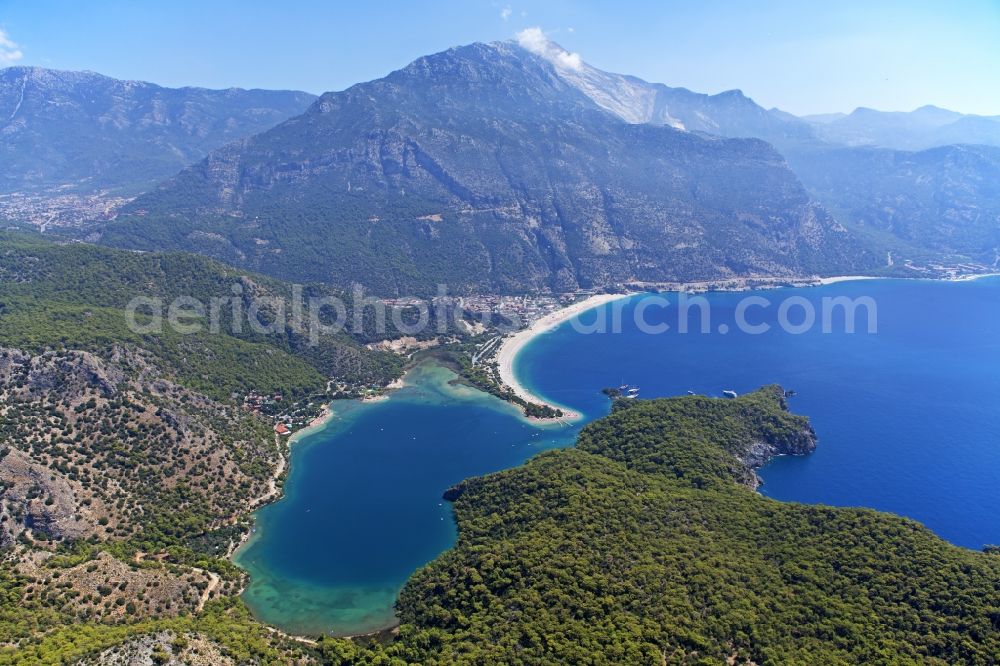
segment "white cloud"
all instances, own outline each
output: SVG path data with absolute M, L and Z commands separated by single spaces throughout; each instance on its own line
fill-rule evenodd
M 12 65 L 23 58 L 23 53 L 15 42 L 11 40 L 4 30 L 0 27 L 0 66 L 5 66 Z
M 531 27 L 516 33 L 516 39 L 521 47 L 548 60 L 557 66 L 566 69 L 577 70 L 581 69 L 583 63 L 579 54 L 567 51 L 558 45 L 550 41 L 539 27 Z
M 515 35 L 518 42 L 525 49 L 540 55 L 545 51 L 548 41 L 541 29 L 537 27 L 523 29 Z
M 505 5 L 502 9 L 500 13 L 501 18 L 505 21 L 509 19 L 512 14 L 512 9 L 510 5 Z

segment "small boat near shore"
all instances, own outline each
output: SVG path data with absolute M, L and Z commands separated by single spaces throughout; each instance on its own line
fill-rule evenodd
M 723 390 L 722 395 L 727 398 L 734 399 L 738 397 L 738 395 L 736 391 L 732 390 Z

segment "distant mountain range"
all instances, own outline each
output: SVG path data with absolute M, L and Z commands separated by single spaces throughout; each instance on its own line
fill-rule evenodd
M 882 269 L 905 275 L 927 274 L 926 266 L 908 266 L 907 259 L 928 262 L 971 262 L 963 269 L 996 268 L 1000 254 L 1000 118 L 966 115 L 928 105 L 908 113 L 858 109 L 852 113 L 800 118 L 776 109 L 765 110 L 736 89 L 711 96 L 600 71 L 580 61 L 559 67 L 573 56 L 553 43 L 537 40 L 526 46 L 556 64 L 561 77 L 589 96 L 594 102 L 627 122 L 661 124 L 728 137 L 757 137 L 772 143 L 788 160 L 789 165 L 813 198 L 834 213 L 834 217 L 857 235 L 866 248 L 886 256 Z
M 759 105 L 738 90 L 710 96 L 597 69 L 538 34 L 510 42 L 464 46 L 425 57 L 388 76 L 313 100 L 303 93 L 166 89 L 94 76 L 21 69 L 4 70 L 0 81 L 25 80 L 32 106 L 16 102 L 9 82 L 0 87 L 0 114 L 14 117 L 0 133 L 0 148 L 18 158 L 0 169 L 0 181 L 9 187 L 83 190 L 100 186 L 131 194 L 110 202 L 67 203 L 88 239 L 131 249 L 194 251 L 286 279 L 363 284 L 385 294 L 428 292 L 445 282 L 452 290 L 514 292 L 602 287 L 617 283 L 881 271 L 918 275 L 943 262 L 967 271 L 994 268 L 1000 246 L 996 120 L 926 106 L 911 113 L 854 112 L 801 118 Z M 16 216 L 20 194 L 0 197 L 0 215 Z M 38 134 L 38 155 L 9 146 L 27 147 Z M 20 215 L 34 224 L 52 211 Z
M 954 144 L 978 144 L 1000 147 L 1000 116 L 988 116 L 966 115 L 933 106 L 925 106 L 910 112 L 884 112 L 860 107 L 850 114 L 829 114 L 802 118 L 812 126 L 818 137 L 829 142 L 850 146 L 866 146 L 890 148 L 901 150 L 920 150 Z
M 170 89 L 139 81 L 122 81 L 88 72 L 66 72 L 33 67 L 10 67 L 0 71 L 0 193 L 29 192 L 57 188 L 61 192 L 89 193 L 105 189 L 136 194 L 230 141 L 260 132 L 303 111 L 316 97 L 302 92 L 230 89 L 212 90 L 197 88 Z
M 836 218 L 867 238 L 869 247 L 877 246 L 895 254 L 897 267 L 906 257 L 927 261 L 970 262 L 993 269 L 1000 265 L 1000 148 L 980 145 L 950 145 L 914 152 L 872 147 L 832 147 L 802 151 L 791 150 L 786 153 L 791 166 L 817 199 L 826 205 Z M 918 275 L 922 272 L 912 266 L 905 275 Z

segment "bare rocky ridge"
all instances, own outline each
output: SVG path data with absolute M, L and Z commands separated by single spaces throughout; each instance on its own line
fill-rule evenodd
M 65 478 L 54 477 L 46 466 L 31 461 L 25 453 L 16 449 L 7 448 L 0 463 L 0 477 L 3 490 L 0 506 L 0 548 L 10 547 L 21 532 L 28 529 L 60 539 L 75 539 L 84 538 L 98 531 L 91 507 L 87 507 L 86 518 L 81 510 L 85 508 L 78 505 L 74 488 Z
M 47 559 L 43 553 L 21 551 L 21 561 L 14 567 L 16 571 L 34 582 L 28 586 L 25 601 L 29 603 L 43 597 L 61 596 L 77 616 L 91 620 L 109 622 L 156 617 L 168 617 L 199 610 L 203 593 L 215 579 L 214 574 L 175 566 L 138 566 L 133 562 L 126 563 L 104 552 L 71 567 L 55 567 L 47 565 Z
M 194 508 L 220 524 L 245 510 L 246 498 L 266 493 L 269 471 L 279 464 L 268 425 L 177 385 L 162 376 L 139 351 L 116 347 L 106 360 L 88 352 L 54 351 L 34 356 L 12 349 L 0 349 L 0 429 L 6 454 L 0 464 L 4 482 L 2 500 L 4 542 L 9 543 L 25 529 L 39 537 L 58 540 L 95 536 L 112 539 L 137 533 L 162 501 L 184 488 L 195 495 L 173 509 Z

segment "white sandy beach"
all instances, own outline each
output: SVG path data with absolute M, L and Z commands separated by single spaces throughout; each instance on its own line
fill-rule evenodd
M 535 337 L 548 331 L 586 311 L 618 299 L 626 298 L 634 294 L 598 294 L 546 315 L 537 320 L 531 326 L 504 339 L 496 355 L 500 378 L 504 385 L 510 388 L 515 395 L 529 402 L 561 410 L 565 416 L 558 420 L 573 421 L 580 419 L 582 415 L 559 405 L 555 405 L 532 393 L 518 382 L 513 369 L 514 361 L 519 352 Z
M 842 282 L 881 279 L 879 277 L 873 276 L 852 275 L 848 276 L 835 276 L 819 278 L 818 283 L 821 285 L 828 285 Z
M 969 274 L 964 274 L 953 277 L 923 277 L 919 276 L 907 277 L 895 277 L 895 279 L 923 280 L 951 282 L 962 282 L 978 280 L 980 279 L 1000 276 L 1000 273 L 971 273 Z M 894 279 L 894 276 L 834 276 L 819 279 L 819 284 L 824 285 L 850 281 Z

